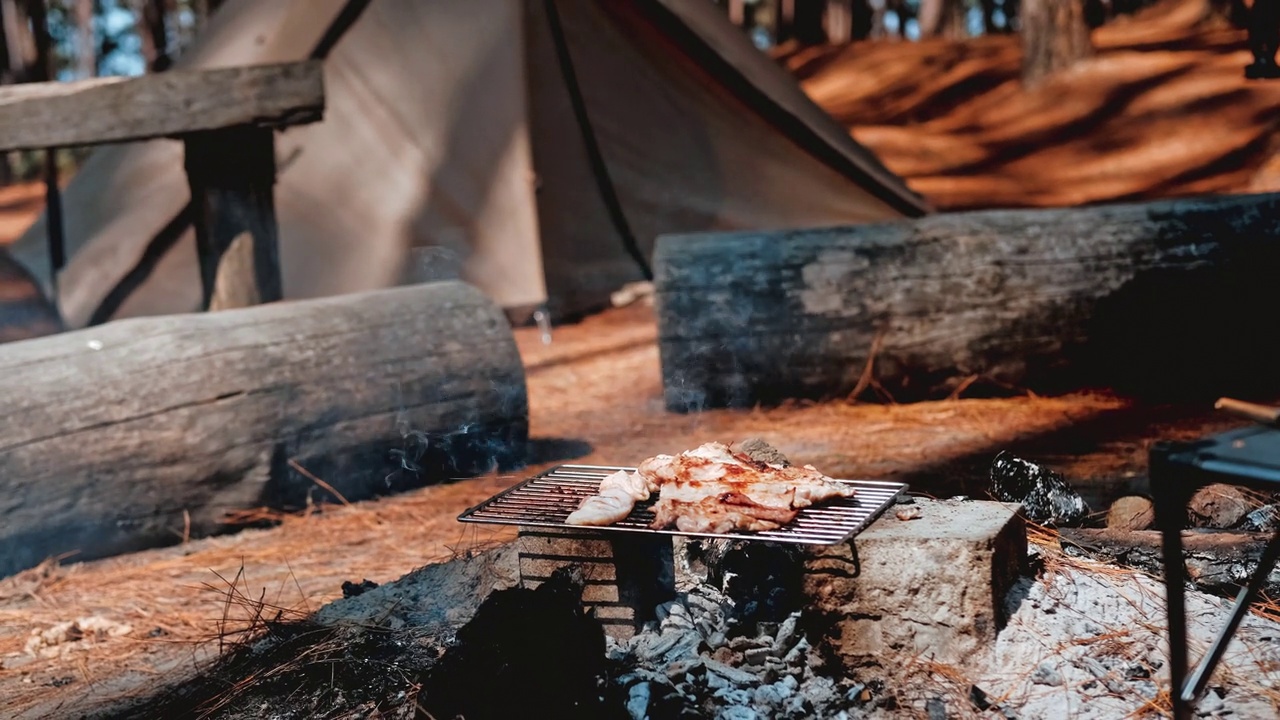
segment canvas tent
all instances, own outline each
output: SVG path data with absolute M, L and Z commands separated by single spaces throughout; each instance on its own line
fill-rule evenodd
M 741 228 L 772 228 L 876 221 L 926 212 L 924 202 L 809 100 L 790 77 L 762 54 L 706 0 L 228 0 L 178 67 L 232 66 L 305 59 L 352 6 L 365 6 L 325 59 L 327 106 L 324 122 L 284 131 L 276 142 L 280 171 L 276 194 L 286 298 L 316 297 L 460 274 L 514 313 L 547 302 L 558 317 L 598 308 L 620 284 L 641 278 L 655 239 L 662 233 Z M 64 192 L 70 261 L 59 277 L 60 304 L 71 327 L 123 316 L 193 311 L 200 297 L 193 236 L 181 213 L 188 199 L 179 142 L 159 141 L 97 150 Z M 15 247 L 15 256 L 38 277 L 49 278 L 43 220 L 31 228 Z

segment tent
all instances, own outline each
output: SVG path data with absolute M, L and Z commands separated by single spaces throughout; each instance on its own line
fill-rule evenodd
M 177 66 L 220 67 L 306 59 L 342 31 L 325 56 L 327 107 L 323 122 L 282 131 L 277 140 L 279 174 L 276 197 L 286 298 L 316 297 L 446 277 L 466 278 L 516 316 L 545 303 L 559 319 L 598 309 L 618 286 L 644 277 L 654 242 L 659 234 L 724 229 L 760 229 L 877 221 L 925 213 L 927 205 L 823 112 L 707 0 L 228 0 Z M 194 311 L 200 299 L 193 235 L 181 212 L 189 199 L 179 142 L 164 140 L 100 148 L 64 190 L 69 261 L 59 276 L 60 305 L 71 328 L 124 316 Z M 15 257 L 46 284 L 50 273 L 42 219 L 14 246 Z

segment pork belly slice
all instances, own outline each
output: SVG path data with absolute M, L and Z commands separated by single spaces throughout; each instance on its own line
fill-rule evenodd
M 633 510 L 636 502 L 648 499 L 654 489 L 648 481 L 637 473 L 618 471 L 603 479 L 596 494 L 589 496 L 582 501 L 577 509 L 566 518 L 566 524 L 572 525 L 595 526 L 611 525 L 627 517 Z

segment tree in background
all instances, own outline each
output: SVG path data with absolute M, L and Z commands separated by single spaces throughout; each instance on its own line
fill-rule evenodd
M 965 0 L 920 0 L 918 21 L 920 37 L 944 37 L 954 39 L 961 39 L 969 36 L 968 19 L 968 6 Z
M 1084 0 L 1022 0 L 1019 18 L 1023 52 L 1022 73 L 1024 85 L 1034 86 L 1052 74 L 1067 69 L 1079 61 L 1092 55 L 1094 50 L 1092 45 Z

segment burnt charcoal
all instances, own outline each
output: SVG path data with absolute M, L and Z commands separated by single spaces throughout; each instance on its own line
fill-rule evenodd
M 1248 531 L 1273 533 L 1280 529 L 1280 505 L 1273 504 L 1260 507 L 1247 514 L 1241 522 L 1241 529 Z
M 734 634 L 754 632 L 757 622 L 780 622 L 804 606 L 803 581 L 803 563 L 796 548 L 761 542 L 743 542 L 734 544 L 725 554 L 718 569 L 718 580 L 723 583 L 722 592 L 734 602 Z
M 1042 466 L 1017 457 L 1007 452 L 1001 452 L 993 461 L 990 471 L 990 492 L 998 501 L 1022 503 L 1025 515 L 1032 521 L 1063 526 L 1079 523 L 1088 511 L 1082 497 L 1071 488 L 1062 475 Z
M 365 579 L 360 583 L 356 583 L 349 581 L 344 581 L 341 587 L 344 598 L 349 598 L 361 595 L 370 590 L 377 588 L 378 584 L 369 580 Z
M 455 644 L 425 678 L 419 699 L 419 717 L 452 718 L 460 716 L 472 720 L 483 720 L 518 717 L 591 718 L 626 718 L 625 698 L 614 698 L 607 704 L 598 689 L 607 672 L 605 636 L 600 622 L 585 612 L 581 602 L 582 582 L 568 573 L 559 571 L 535 590 L 517 587 L 493 593 L 479 608 L 473 619 L 458 631 Z

